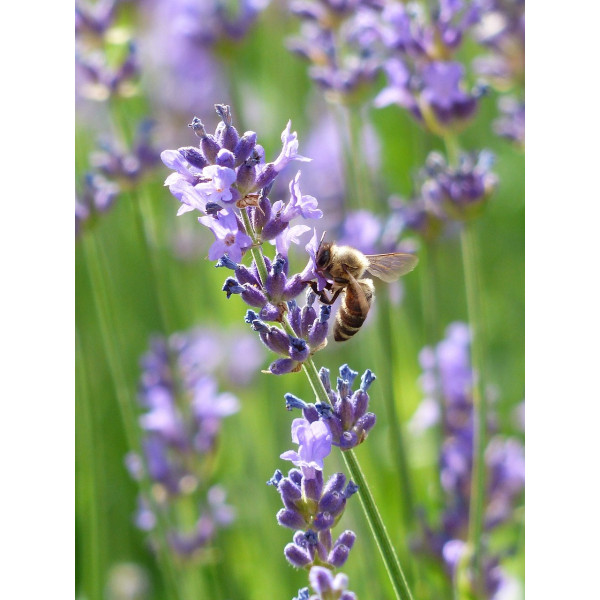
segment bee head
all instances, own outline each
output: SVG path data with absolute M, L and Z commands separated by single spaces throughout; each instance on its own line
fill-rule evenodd
M 324 242 L 322 237 L 316 255 L 316 263 L 319 270 L 324 272 L 330 263 L 331 259 L 331 248 L 332 244 Z

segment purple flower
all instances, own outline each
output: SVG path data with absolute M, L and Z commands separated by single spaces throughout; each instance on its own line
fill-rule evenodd
M 236 180 L 237 175 L 233 169 L 216 165 L 212 165 L 205 167 L 202 171 L 202 178 L 207 180 L 197 184 L 196 188 L 204 197 L 206 201 L 215 203 L 232 201 L 233 196 L 230 187 Z
M 311 586 L 317 595 L 311 596 L 311 600 L 323 600 L 334 597 L 340 600 L 356 600 L 356 596 L 353 592 L 347 591 L 348 583 L 348 578 L 344 573 L 339 573 L 334 576 L 330 569 L 319 566 L 313 566 L 310 571 L 309 575 L 309 579 Z
M 361 210 L 348 213 L 343 223 L 341 235 L 337 243 L 340 245 L 349 245 L 357 249 L 366 254 L 375 254 L 377 250 L 377 243 L 382 232 L 382 226 L 380 221 L 377 217 L 367 210 Z
M 142 444 L 142 456 L 130 453 L 125 460 L 133 478 L 140 482 L 145 472 L 153 484 L 153 493 L 161 498 L 156 507 L 171 525 L 168 540 L 173 551 L 183 558 L 188 558 L 208 545 L 218 529 L 230 523 L 234 517 L 233 509 L 225 504 L 225 491 L 216 485 L 206 491 L 202 484 L 207 479 L 209 463 L 207 459 L 215 449 L 223 418 L 234 414 L 240 408 L 237 400 L 231 393 L 218 393 L 216 380 L 209 373 L 218 365 L 206 361 L 206 346 L 214 348 L 215 338 L 209 335 L 202 341 L 203 332 L 197 330 L 192 333 L 178 333 L 167 339 L 157 337 L 152 340 L 150 350 L 141 360 L 142 372 L 139 389 L 139 402 L 144 411 L 139 421 L 144 433 Z M 179 523 L 179 514 L 172 500 L 179 497 L 189 497 L 190 506 L 199 506 L 195 526 L 190 531 L 188 523 Z M 148 509 L 145 497 L 141 497 L 136 523 L 148 531 L 154 528 L 157 516 Z
M 324 423 L 318 421 L 310 423 L 305 419 L 300 418 L 294 420 L 292 424 L 292 441 L 299 445 L 298 451 L 289 450 L 279 456 L 285 460 L 290 460 L 297 466 L 302 467 L 304 473 L 307 478 L 317 470 L 322 471 L 323 467 L 323 459 L 330 454 L 332 438 L 331 433 Z
M 281 134 L 281 138 L 283 145 L 282 149 L 279 155 L 276 159 L 273 164 L 275 172 L 278 173 L 282 171 L 292 160 L 298 160 L 302 162 L 310 162 L 312 159 L 303 156 L 298 153 L 298 145 L 299 145 L 296 132 L 291 132 L 291 120 L 289 120 L 286 127 Z
M 382 4 L 376 1 L 326 2 L 309 2 L 305 1 L 294 4 L 292 9 L 295 14 L 306 21 L 302 26 L 300 35 L 289 40 L 287 45 L 289 49 L 310 63 L 309 73 L 312 79 L 324 90 L 330 100 L 342 101 L 360 93 L 361 88 L 373 82 L 379 69 L 378 48 L 380 44 L 381 30 L 378 13 Z
M 476 97 L 472 94 L 465 93 L 461 87 L 464 76 L 464 68 L 460 63 L 452 62 L 432 62 L 425 67 L 422 73 L 423 85 L 419 100 L 419 107 L 427 120 L 427 110 L 433 110 L 434 118 L 443 126 L 455 121 L 460 121 L 470 118 L 475 112 L 477 105 Z
M 332 443 L 343 450 L 347 450 L 355 447 L 364 441 L 376 422 L 376 416 L 372 413 L 367 411 L 369 403 L 369 397 L 367 390 L 376 378 L 370 370 L 366 370 L 362 376 L 359 389 L 352 392 L 352 385 L 358 373 L 350 369 L 346 363 L 340 369 L 340 376 L 337 382 L 337 393 L 332 390 L 328 369 L 322 368 L 319 374 L 329 398 L 330 404 L 307 404 L 299 400 L 295 403 L 287 404 L 288 408 L 302 408 L 305 419 L 311 422 L 322 422 L 326 424 L 332 435 Z
M 296 175 L 289 185 L 290 195 L 290 202 L 282 209 L 282 204 L 275 203 L 272 209 L 275 213 L 281 211 L 281 219 L 287 223 L 296 217 L 301 216 L 306 219 L 319 219 L 323 216 L 323 212 L 319 210 L 317 200 L 313 196 L 307 195 L 302 195 L 299 183 L 301 173 L 299 170 Z
M 446 502 L 439 524 L 434 527 L 424 524 L 424 535 L 419 548 L 436 556 L 444 565 L 449 576 L 454 578 L 458 565 L 466 550 L 466 538 L 468 530 L 473 459 L 474 432 L 472 386 L 475 375 L 470 364 L 470 332 L 465 323 L 453 323 L 447 329 L 445 338 L 434 348 L 424 348 L 419 357 L 424 371 L 420 381 L 426 396 L 421 406 L 430 405 L 437 394 L 443 403 L 443 410 L 433 411 L 429 408 L 423 410 L 441 414 L 444 437 L 439 458 L 441 486 L 446 493 Z M 484 525 L 486 533 L 510 520 L 524 487 L 524 452 L 519 440 L 491 437 L 486 449 L 485 464 L 487 468 Z M 481 559 L 485 585 L 485 597 L 492 598 L 499 587 L 503 576 L 499 566 L 499 556 L 491 553 L 487 546 Z M 437 419 L 429 419 L 432 424 Z
M 237 220 L 234 213 L 228 212 L 224 214 L 221 213 L 218 218 L 209 216 L 203 217 L 199 217 L 199 222 L 211 229 L 216 239 L 209 250 L 209 260 L 216 260 L 227 253 L 231 260 L 238 262 L 241 260 L 243 254 L 252 244 L 251 238 L 245 233 L 239 230 Z
M 309 281 L 316 280 L 316 284 L 319 291 L 323 290 L 328 283 L 327 279 L 321 275 L 320 269 L 318 269 L 316 261 L 316 256 L 319 246 L 316 229 L 313 229 L 313 235 L 311 239 L 305 247 L 310 256 L 310 259 L 301 275 L 303 281 Z
M 518 146 L 524 146 L 525 142 L 525 104 L 512 96 L 502 96 L 498 102 L 498 108 L 500 113 L 500 117 L 494 121 L 493 126 L 495 133 L 500 136 L 515 142 Z

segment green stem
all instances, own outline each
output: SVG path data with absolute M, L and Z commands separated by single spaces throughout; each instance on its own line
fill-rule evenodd
M 426 344 L 432 348 L 438 343 L 440 334 L 439 330 L 437 302 L 438 292 L 438 285 L 436 251 L 436 241 L 431 241 L 425 247 L 425 252 L 420 253 L 422 263 L 420 267 Z M 440 378 L 436 353 L 434 353 L 434 385 L 433 396 L 439 410 L 440 418 L 435 432 L 437 451 L 436 456 L 440 456 L 444 437 L 445 417 L 446 409 L 440 388 Z M 444 493 L 439 475 L 435 479 L 439 505 L 444 502 Z
M 157 300 L 162 331 L 166 334 L 174 331 L 174 325 L 169 308 L 170 305 L 165 294 L 166 285 L 161 285 L 160 270 L 157 253 L 158 249 L 157 239 L 152 207 L 148 199 L 141 193 L 132 192 L 131 204 L 134 214 L 134 219 L 142 240 L 142 244 L 146 257 L 145 261 L 148 266 L 152 286 Z
M 474 554 L 473 558 L 474 580 L 478 589 L 481 584 L 481 539 L 483 531 L 483 519 L 486 479 L 484 454 L 485 454 L 487 419 L 487 409 L 482 390 L 482 384 L 484 380 L 482 351 L 484 332 L 479 290 L 480 290 L 480 278 L 478 265 L 477 244 L 473 223 L 465 223 L 461 233 L 461 247 L 465 279 L 468 311 L 472 338 L 471 343 L 471 360 L 474 379 L 472 392 L 474 429 L 473 467 L 471 485 L 471 495 L 469 521 L 469 542 Z
M 457 137 L 453 134 L 446 134 L 443 138 L 446 148 L 448 159 L 449 164 L 453 166 L 457 166 L 459 161 L 460 153 L 460 145 Z
M 76 398 L 78 410 L 77 421 L 81 428 L 79 436 L 84 449 L 80 458 L 84 465 L 84 472 L 87 476 L 83 477 L 84 501 L 86 505 L 86 518 L 83 522 L 84 532 L 82 537 L 84 551 L 87 558 L 85 564 L 89 571 L 89 597 L 93 600 L 100 600 L 103 595 L 103 588 L 102 579 L 106 564 L 105 555 L 106 546 L 99 523 L 98 494 L 98 486 L 97 475 L 103 472 L 102 468 L 98 466 L 97 449 L 99 440 L 95 439 L 93 423 L 92 404 L 89 393 L 90 387 L 79 333 L 76 329 L 76 368 L 77 372 L 76 381 L 79 387 Z
M 141 444 L 139 432 L 137 426 L 137 415 L 131 401 L 133 395 L 129 389 L 123 368 L 117 341 L 119 333 L 119 328 L 114 318 L 114 311 L 108 292 L 108 281 L 107 270 L 103 262 L 95 239 L 92 234 L 83 238 L 86 257 L 86 263 L 89 269 L 93 293 L 93 299 L 98 317 L 98 323 L 107 361 L 123 423 L 129 448 L 141 455 Z M 167 546 L 167 525 L 161 515 L 162 511 L 156 506 L 147 474 L 145 474 L 141 484 L 144 494 L 157 518 L 158 548 L 158 561 L 167 579 L 167 587 L 171 590 L 172 598 L 180 598 L 178 580 L 173 562 Z
M 380 295 L 380 313 L 384 328 L 382 338 L 385 345 L 385 354 L 388 360 L 384 360 L 380 346 L 376 344 L 377 358 L 373 364 L 388 365 L 384 373 L 384 391 L 382 395 L 388 414 L 388 423 L 390 430 L 391 450 L 395 460 L 401 488 L 400 501 L 400 507 L 403 517 L 404 525 L 407 534 L 413 530 L 415 517 L 414 495 L 410 476 L 409 461 L 404 440 L 404 433 L 400 417 L 396 406 L 398 383 L 394 387 L 393 370 L 388 366 L 398 364 L 392 339 L 394 328 L 398 326 L 394 321 L 389 293 Z M 402 398 L 401 389 L 397 397 Z

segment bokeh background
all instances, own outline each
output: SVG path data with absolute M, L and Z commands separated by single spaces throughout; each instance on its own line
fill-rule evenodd
M 147 534 L 136 526 L 139 490 L 124 461 L 131 449 L 123 412 L 139 416 L 140 358 L 148 351 L 152 337 L 197 329 L 221 337 L 222 359 L 214 371 L 220 390 L 235 393 L 241 410 L 224 419 L 205 483 L 222 485 L 237 516 L 229 526 L 219 529 L 206 552 L 187 563 L 175 563 L 184 586 L 202 598 L 292 598 L 306 584 L 306 573 L 290 568 L 282 553 L 291 533 L 277 525 L 275 515 L 282 505 L 278 494 L 265 483 L 276 468 L 287 469 L 278 456 L 290 447 L 290 414 L 285 410 L 283 396 L 287 391 L 311 401 L 310 387 L 301 373 L 278 377 L 261 373 L 272 360 L 265 348 L 248 342 L 248 353 L 234 350 L 251 332 L 242 319 L 247 308 L 237 296 L 227 300 L 221 289 L 226 274 L 205 258 L 212 238 L 191 213 L 176 217 L 178 203 L 162 184 L 170 171 L 157 159 L 159 151 L 197 143 L 187 124 L 197 114 L 211 131 L 219 123 L 213 104 L 230 104 L 237 131 L 255 130 L 270 159 L 280 151 L 280 134 L 289 118 L 298 134 L 301 153 L 314 159 L 310 164 L 292 165 L 280 177 L 273 197 L 286 198 L 287 181 L 301 168 L 303 192 L 319 199 L 330 235 L 341 237 L 346 218 L 364 209 L 358 231 L 371 227 L 374 245 L 393 217 L 389 197 L 413 198 L 418 174 L 431 150 L 445 151 L 444 142 L 398 105 L 375 108 L 372 100 L 385 85 L 385 73 L 378 71 L 346 108 L 311 79 L 306 61 L 288 49 L 288 40 L 299 34 L 302 22 L 285 1 L 228 3 L 227 11 L 249 10 L 238 29 L 223 30 L 213 1 L 141 1 L 77 5 L 76 187 L 79 207 L 89 198 L 108 197 L 108 205 L 80 219 L 76 245 L 76 587 L 77 598 L 171 598 Z M 378 377 L 371 394 L 377 425 L 357 453 L 417 598 L 450 598 L 451 588 L 440 564 L 413 551 L 421 531 L 417 513 L 435 522 L 443 507 L 435 498 L 439 477 L 435 437 L 409 425 L 424 395 L 420 382 L 419 353 L 424 346 L 440 341 L 448 324 L 468 320 L 459 234 L 451 227 L 429 247 L 416 232 L 404 227 L 398 240 L 421 257 L 421 265 L 390 291 L 379 283 L 377 302 L 359 335 L 345 345 L 330 342 L 315 361 L 335 372 L 344 363 L 361 372 L 370 367 Z M 502 96 L 523 94 L 523 80 L 518 78 L 505 85 L 490 85 L 469 125 L 458 136 L 463 150 L 492 150 L 499 184 L 473 225 L 478 243 L 481 300 L 485 322 L 484 383 L 497 418 L 496 431 L 523 441 L 521 414 L 524 395 L 524 157 L 522 145 L 498 135 L 494 128 Z M 344 569 L 358 598 L 391 598 L 393 593 L 356 497 L 344 514 L 344 527 L 355 530 L 359 538 Z M 519 598 L 524 578 L 524 523 L 521 497 L 509 522 L 493 532 L 490 543 L 502 556 L 502 568 L 514 583 L 510 597 Z M 490 50 L 469 36 L 457 53 L 466 66 Z M 347 153 L 362 157 L 369 182 L 359 182 L 349 166 Z M 410 501 L 402 479 L 397 433 L 401 432 L 410 481 Z M 136 160 L 115 165 L 106 158 L 131 154 L 142 138 Z M 291 250 L 292 268 L 302 269 L 305 257 Z M 344 470 L 341 458 L 334 452 L 329 460 L 331 470 Z M 472 69 L 467 76 L 473 86 L 480 76 Z M 345 124 L 354 115 L 354 136 Z

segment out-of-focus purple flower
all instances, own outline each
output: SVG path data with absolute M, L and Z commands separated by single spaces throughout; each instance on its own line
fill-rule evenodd
M 468 154 L 461 154 L 457 167 L 451 167 L 440 154 L 434 152 L 429 155 L 426 162 L 425 171 L 426 177 L 421 188 L 421 193 L 426 203 L 439 206 L 444 213 L 451 219 L 462 220 L 468 219 L 479 214 L 485 202 L 497 185 L 499 178 L 491 171 L 494 161 L 494 156 L 490 151 L 484 150 L 478 153 Z
M 465 2 L 461 0 L 439 0 L 428 5 L 429 16 L 420 4 L 414 2 L 403 4 L 396 2 L 387 2 L 382 17 L 382 37 L 387 47 L 411 58 L 425 60 L 448 60 L 462 43 L 464 34 L 479 22 L 483 2 L 476 0 L 472 2 Z
M 146 119 L 139 124 L 136 135 L 131 145 L 131 150 L 125 150 L 112 140 L 99 140 L 99 149 L 93 152 L 90 157 L 91 166 L 108 178 L 115 179 L 123 186 L 131 185 L 159 163 L 159 154 L 152 142 L 151 136 L 154 125 L 153 121 Z
M 227 212 L 214 217 L 209 216 L 203 217 L 199 217 L 199 222 L 208 227 L 213 233 L 215 237 L 215 241 L 209 250 L 208 256 L 210 260 L 216 260 L 225 254 L 229 256 L 231 260 L 238 262 L 241 260 L 243 252 L 252 245 L 252 241 L 250 237 L 239 229 L 237 220 L 235 216 L 232 212 Z
M 136 519 L 138 526 L 151 531 L 160 516 L 151 511 L 156 510 L 167 515 L 168 522 L 173 526 L 168 537 L 172 550 L 184 558 L 193 556 L 208 545 L 219 527 L 227 526 L 234 517 L 233 509 L 225 504 L 225 491 L 217 486 L 207 490 L 202 490 L 202 483 L 206 478 L 206 459 L 214 451 L 222 420 L 238 411 L 239 405 L 237 398 L 229 393 L 219 393 L 216 381 L 210 373 L 217 365 L 205 362 L 206 352 L 201 340 L 202 333 L 198 330 L 190 334 L 178 333 L 168 339 L 157 337 L 152 340 L 150 351 L 141 358 L 142 372 L 139 389 L 139 402 L 144 411 L 140 418 L 140 425 L 144 432 L 142 456 L 130 453 L 125 460 L 133 479 L 142 480 L 145 472 L 153 484 L 156 504 L 152 509 L 142 496 Z M 198 518 L 194 530 L 180 530 L 174 503 L 180 497 L 190 498 L 198 507 Z M 215 344 L 215 338 L 208 341 L 208 347 Z
M 467 325 L 462 323 L 453 323 L 448 327 L 445 338 L 434 348 L 424 348 L 419 357 L 423 371 L 421 382 L 425 395 L 422 406 L 431 404 L 437 394 L 445 406 L 441 412 L 444 437 L 439 458 L 441 486 L 446 493 L 446 504 L 439 523 L 434 528 L 423 522 L 424 532 L 419 548 L 437 557 L 445 567 L 449 577 L 455 577 L 457 568 L 467 548 L 466 541 L 468 533 L 470 499 L 473 462 L 473 409 L 472 388 L 475 375 L 470 364 L 470 334 Z M 486 450 L 485 463 L 487 468 L 484 525 L 486 533 L 511 519 L 524 487 L 524 456 L 522 444 L 518 440 L 494 436 L 490 441 Z M 499 557 L 487 551 L 481 560 L 485 583 L 485 598 L 492 598 L 501 585 L 504 576 L 499 565 Z M 437 419 L 430 419 L 432 425 Z
M 292 5 L 292 11 L 304 21 L 299 34 L 288 41 L 288 48 L 293 52 L 310 63 L 309 73 L 312 78 L 324 91 L 330 100 L 347 102 L 361 95 L 362 90 L 374 81 L 379 69 L 380 24 L 378 16 L 382 6 L 382 2 L 358 0 L 350 2 L 313 2 L 309 1 L 297 2 Z
M 305 419 L 294 419 L 292 426 L 292 441 L 299 445 L 297 452 L 292 450 L 287 451 L 280 455 L 282 459 L 291 461 L 297 466 L 302 468 L 305 477 L 309 477 L 308 473 L 313 473 L 317 470 L 323 470 L 323 459 L 330 454 L 331 450 L 332 440 L 331 432 L 323 422 L 318 421 L 310 423 Z
M 126 45 L 126 51 L 124 56 L 118 64 L 108 63 L 105 52 L 97 51 L 85 54 L 81 51 L 76 51 L 76 88 L 79 95 L 84 98 L 91 100 L 103 102 L 114 96 L 131 97 L 138 93 L 136 82 L 140 72 L 140 68 L 137 51 L 137 47 L 132 41 Z
M 120 191 L 120 186 L 113 182 L 108 180 L 99 174 L 87 173 L 84 178 L 83 184 L 83 188 L 76 198 L 75 209 L 75 220 L 76 238 L 81 234 L 85 225 L 91 220 L 98 215 L 107 212 L 112 206 Z
M 515 142 L 519 146 L 523 147 L 525 143 L 525 104 L 512 96 L 502 96 L 498 102 L 498 108 L 501 116 L 493 122 L 493 127 L 495 132 L 500 136 Z
M 92 4 L 83 0 L 76 0 L 75 5 L 75 28 L 76 38 L 80 39 L 85 36 L 98 37 L 102 38 L 106 32 L 114 23 L 115 9 L 120 0 L 100 0 Z
M 465 81 L 465 68 L 453 56 L 467 32 L 471 31 L 480 20 L 485 1 L 464 2 L 460 0 L 440 0 L 428 5 L 427 12 L 415 2 L 407 5 L 393 2 L 387 4 L 382 17 L 382 38 L 388 50 L 384 62 L 388 84 L 375 99 L 375 105 L 381 107 L 396 104 L 406 109 L 429 130 L 439 135 L 461 130 L 471 120 L 477 109 L 478 101 L 484 90 L 480 85 L 468 91 Z
M 489 151 L 483 150 L 478 153 L 460 155 L 458 166 L 450 166 L 442 155 L 434 151 L 427 157 L 425 166 L 418 175 L 416 196 L 410 201 L 401 201 L 391 198 L 390 203 L 403 226 L 418 233 L 427 241 L 434 240 L 457 223 L 474 218 L 480 214 L 498 183 L 498 178 L 492 170 L 494 155 Z
M 459 62 L 433 61 L 419 67 L 418 71 L 411 71 L 404 59 L 392 58 L 385 65 L 389 85 L 381 91 L 375 100 L 375 106 L 382 107 L 394 103 L 408 110 L 432 132 L 442 135 L 450 131 L 458 131 L 464 127 L 474 115 L 477 108 L 477 100 L 481 93 L 479 87 L 467 92 L 464 88 L 464 68 Z
M 377 243 L 382 232 L 382 226 L 380 220 L 372 213 L 366 210 L 361 210 L 348 213 L 343 223 L 341 235 L 338 240 L 338 245 L 348 245 L 357 249 L 366 254 L 375 254 L 377 251 Z
M 487 0 L 485 10 L 478 25 L 475 30 L 475 38 L 483 45 L 491 49 L 493 54 L 477 58 L 474 62 L 474 67 L 477 71 L 481 75 L 499 90 L 504 91 L 517 84 L 523 84 L 525 61 L 525 0 Z

